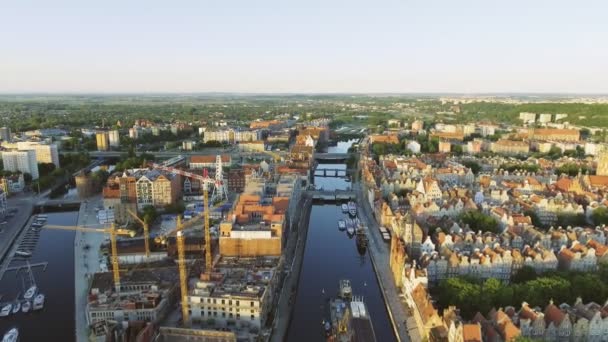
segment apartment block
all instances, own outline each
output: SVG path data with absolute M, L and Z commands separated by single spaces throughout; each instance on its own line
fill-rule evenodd
M 5 170 L 14 172 L 19 171 L 23 173 L 29 173 L 34 180 L 39 178 L 38 168 L 35 151 L 31 150 L 25 151 L 3 151 L 2 154 L 3 165 Z
M 107 151 L 109 148 L 109 136 L 107 132 L 97 132 L 96 135 L 97 150 L 100 151 Z
M 119 147 L 120 145 L 120 140 L 119 131 L 117 130 L 113 130 L 108 132 L 109 146 L 112 147 Z
M 44 144 L 37 142 L 18 142 L 17 147 L 19 151 L 31 150 L 35 152 L 36 158 L 37 163 L 51 163 L 55 165 L 58 169 L 60 166 L 59 158 L 58 149 L 56 144 Z

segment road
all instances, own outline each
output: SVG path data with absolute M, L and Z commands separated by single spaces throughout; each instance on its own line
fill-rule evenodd
M 408 318 L 405 311 L 405 304 L 400 297 L 393 278 L 389 265 L 389 249 L 380 234 L 378 225 L 372 214 L 371 208 L 365 198 L 363 190 L 360 186 L 355 186 L 358 192 L 359 204 L 359 217 L 365 222 L 368 229 L 369 243 L 368 247 L 376 273 L 384 298 L 398 341 L 406 342 L 410 340 L 407 330 L 406 322 Z
M 300 211 L 295 230 L 291 233 L 284 253 L 285 261 L 285 268 L 290 268 L 282 286 L 278 305 L 276 310 L 273 331 L 270 341 L 275 342 L 281 342 L 286 340 L 288 328 L 291 320 L 293 306 L 296 296 L 299 279 L 306 241 L 308 228 L 308 221 L 310 216 L 311 203 L 312 199 L 304 194 L 298 208 L 304 208 L 304 210 Z
M 95 272 L 99 272 L 100 264 L 100 246 L 106 237 L 105 234 L 91 233 L 76 231 L 74 242 L 74 271 L 75 293 L 75 327 L 76 341 L 88 341 L 88 325 L 86 315 L 87 295 L 89 284 L 89 276 Z M 78 226 L 93 228 L 97 228 L 101 226 L 97 223 L 95 208 L 102 204 L 102 199 L 99 195 L 81 203 L 78 219 Z M 84 247 L 89 244 L 89 248 Z

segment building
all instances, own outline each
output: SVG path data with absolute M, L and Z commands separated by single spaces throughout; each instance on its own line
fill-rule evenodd
M 416 120 L 412 122 L 411 126 L 411 130 L 415 132 L 417 132 L 423 130 L 424 126 L 424 122 L 421 120 Z
M 107 132 L 97 132 L 96 135 L 97 150 L 100 151 L 107 151 L 109 148 L 109 137 Z
M 541 113 L 540 115 L 539 113 L 538 122 L 541 123 L 547 123 L 551 122 L 552 114 L 546 113 Z
M 75 182 L 79 198 L 82 199 L 92 196 L 93 192 L 93 181 L 89 174 L 82 172 L 75 176 Z
M 401 120 L 397 119 L 389 119 L 387 122 L 388 127 L 393 128 L 397 128 L 401 127 Z
M 56 168 L 60 167 L 58 148 L 56 144 L 44 144 L 37 142 L 18 142 L 17 145 L 18 150 L 23 151 L 28 150 L 32 150 L 35 152 L 36 158 L 37 163 L 49 163 L 54 164 Z
M 122 322 L 137 321 L 146 321 L 156 324 L 166 317 L 173 307 L 179 282 L 177 268 L 173 267 L 164 267 L 153 269 L 134 269 L 121 275 L 121 296 L 116 295 L 111 272 L 102 272 L 93 274 L 86 307 L 87 323 L 91 325 L 99 322 L 110 321 Z
M 258 121 L 255 121 L 250 123 L 250 129 L 278 129 L 284 126 L 285 122 L 277 120 L 267 120 L 263 121 L 262 120 Z
M 525 154 L 529 153 L 529 143 L 525 141 L 518 141 L 501 139 L 491 144 L 490 150 L 495 153 L 508 154 Z
M 565 129 L 543 128 L 534 128 L 529 130 L 529 139 L 536 140 L 542 140 L 565 141 L 579 141 L 580 137 L 580 132 L 576 129 Z
M 417 141 L 413 140 L 409 142 L 408 141 L 407 147 L 411 152 L 416 154 L 421 152 L 421 145 Z
M 7 193 L 4 191 L 0 189 L 0 217 L 4 217 L 7 211 Z
M 598 153 L 596 175 L 601 176 L 608 176 L 608 149 L 604 148 Z
M 245 131 L 236 130 L 232 129 L 228 129 L 224 130 L 210 131 L 205 131 L 204 134 L 203 141 L 206 143 L 210 141 L 215 141 L 233 144 L 239 142 L 251 141 L 255 141 L 260 140 L 261 134 L 259 130 Z
M 240 329 L 249 329 L 258 333 L 265 327 L 267 317 L 272 307 L 273 296 L 277 290 L 278 277 L 280 266 L 280 257 L 234 258 L 222 257 L 216 265 L 216 272 L 207 280 L 198 280 L 195 286 L 188 294 L 187 298 L 192 321 L 201 322 L 213 319 L 218 326 L 233 325 Z
M 240 193 L 244 190 L 246 183 L 245 170 L 242 168 L 234 168 L 229 170 L 228 175 L 228 191 L 231 193 Z
M 438 146 L 438 152 L 443 153 L 450 153 L 451 151 L 451 143 L 448 141 L 439 141 Z
M 393 144 L 399 144 L 399 140 L 397 136 L 395 135 L 370 135 L 369 137 L 371 145 L 372 144 L 376 143 Z
M 177 174 L 163 173 L 157 170 L 151 170 L 139 174 L 135 185 L 137 208 L 141 210 L 147 206 L 162 207 L 176 202 L 181 194 L 181 183 L 180 178 Z
M 136 128 L 134 127 L 129 129 L 129 137 L 132 139 L 137 139 L 139 136 L 139 130 Z
M 24 179 L 23 174 L 14 174 L 9 176 L 5 176 L 0 179 L 0 187 L 5 193 L 9 194 L 14 193 L 18 193 L 23 191 L 25 187 L 25 183 Z
M 191 156 L 189 165 L 191 169 L 195 169 L 214 168 L 216 167 L 216 155 L 198 155 L 196 156 Z M 222 167 L 231 166 L 232 162 L 231 155 L 227 154 L 221 154 Z
M 4 141 L 10 142 L 12 139 L 11 133 L 11 129 L 7 127 L 1 127 L 0 130 L 0 138 L 3 142 Z
M 125 172 L 121 174 L 114 174 L 109 177 L 107 182 L 102 191 L 103 195 L 104 207 L 107 211 L 113 211 L 115 222 L 120 224 L 124 224 L 133 220 L 129 211 L 134 213 L 137 211 L 136 184 L 136 178 Z
M 194 147 L 196 143 L 192 141 L 183 141 L 182 144 L 182 150 L 187 151 L 191 151 Z
M 467 148 L 466 150 L 468 154 L 476 154 L 481 152 L 482 151 L 483 141 L 478 140 L 475 140 L 467 142 Z
M 113 130 L 108 132 L 109 146 L 112 147 L 119 147 L 120 145 L 120 140 L 119 131 L 117 130 Z
M 524 112 L 520 112 L 519 115 L 519 119 L 523 121 L 523 123 L 534 123 L 536 120 L 536 113 Z
M 260 140 L 255 140 L 257 141 L 248 141 L 240 142 L 238 146 L 239 146 L 239 150 L 245 152 L 264 152 L 265 150 L 265 145 L 264 141 Z
M 4 170 L 9 171 L 15 172 L 19 171 L 23 173 L 27 173 L 31 175 L 33 180 L 38 179 L 39 177 L 38 167 L 36 159 L 36 152 L 32 150 L 28 150 L 24 151 L 2 151 L 2 157 L 4 168 Z

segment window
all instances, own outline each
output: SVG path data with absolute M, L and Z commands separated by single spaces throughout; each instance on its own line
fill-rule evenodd
M 232 305 L 232 300 L 229 300 L 229 305 Z
M 216 299 L 213 299 L 213 304 L 216 304 Z
M 237 300 L 236 303 L 237 307 L 238 306 L 240 305 L 240 301 Z
M 224 312 L 222 312 L 222 317 L 226 317 L 226 313 Z
M 236 315 L 236 319 L 239 320 L 240 320 L 240 314 L 237 313 Z
M 254 301 L 250 302 L 250 306 L 253 307 L 254 306 L 254 302 L 252 302 Z
M 221 304 L 225 304 L 225 300 L 223 299 L 222 298 Z
M 233 318 L 233 314 L 231 313 L 229 313 L 229 318 Z
M 251 320 L 254 320 L 254 315 L 251 315 Z
M 207 298 L 207 303 L 210 303 L 211 301 L 211 299 L 209 298 Z

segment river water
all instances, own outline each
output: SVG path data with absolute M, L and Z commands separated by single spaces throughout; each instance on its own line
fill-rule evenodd
M 337 295 L 339 279 L 350 279 L 353 289 L 353 295 L 363 297 L 370 314 L 378 342 L 396 341 L 368 252 L 363 255 L 359 255 L 354 238 L 349 238 L 345 231 L 338 231 L 337 221 L 344 216 L 338 203 L 314 203 L 311 211 L 303 262 L 293 314 L 288 333 L 288 341 L 304 342 L 315 341 L 324 341 L 324 333 L 321 321 L 327 317 L 327 307 L 329 299 Z M 315 177 L 314 184 L 327 190 L 346 189 L 352 185 L 343 178 Z M 354 141 L 340 143 L 335 147 L 330 147 L 329 152 L 345 152 Z M 320 164 L 318 168 L 345 168 L 345 164 Z
M 49 262 L 45 272 L 39 267 L 32 268 L 35 280 L 41 292 L 45 294 L 45 304 L 42 310 L 25 314 L 20 312 L 8 317 L 0 318 L 0 336 L 13 327 L 18 327 L 20 335 L 20 341 L 75 341 L 74 303 L 74 231 L 48 230 L 42 229 L 35 249 L 29 263 Z M 6 272 L 0 284 L 1 303 L 14 301 L 19 292 L 21 297 L 24 293 L 22 278 L 27 272 L 20 271 L 18 277 L 15 271 Z M 47 223 L 58 225 L 77 225 L 78 212 L 65 212 L 63 213 L 49 213 Z M 13 261 L 11 266 L 15 266 L 23 262 Z

